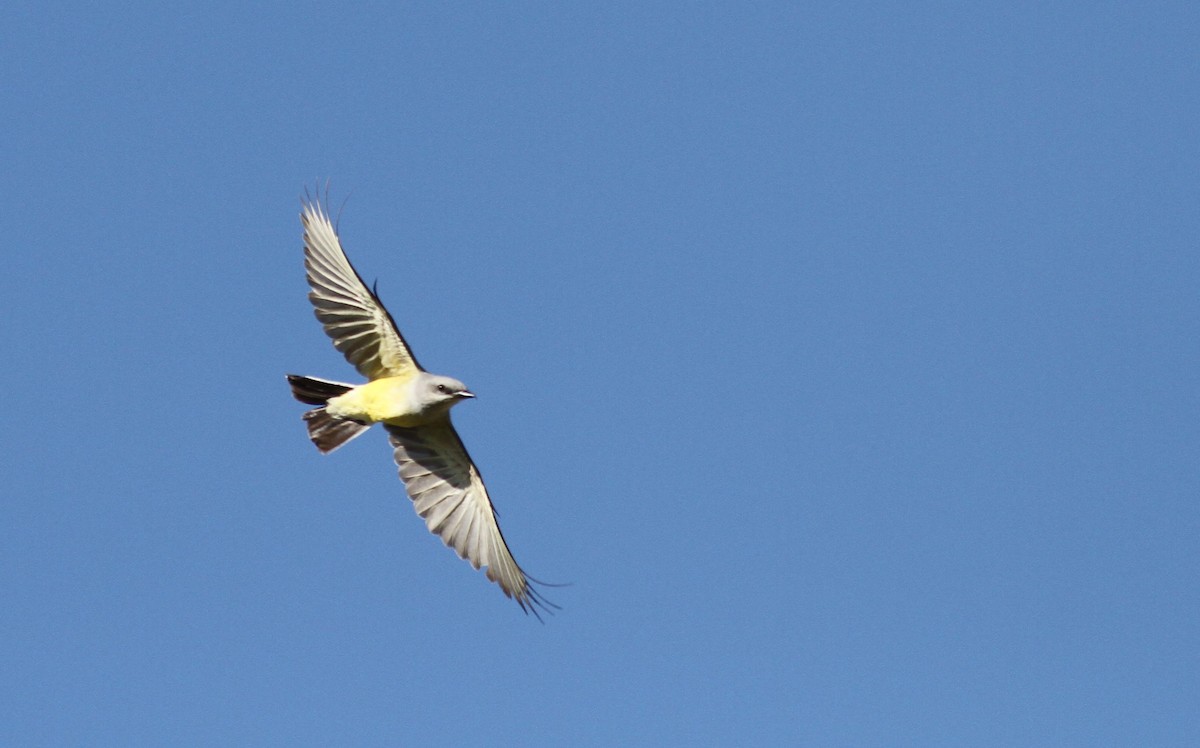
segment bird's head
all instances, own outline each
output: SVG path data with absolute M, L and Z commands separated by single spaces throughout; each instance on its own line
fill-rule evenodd
M 434 411 L 448 409 L 459 402 L 474 397 L 463 382 L 451 377 L 422 373 L 421 380 L 417 382 L 416 393 L 420 410 L 425 411 Z

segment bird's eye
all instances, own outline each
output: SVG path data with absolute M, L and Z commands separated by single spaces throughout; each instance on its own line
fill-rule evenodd
M 440 392 L 445 393 L 447 390 L 445 385 L 443 384 L 438 384 L 436 389 Z

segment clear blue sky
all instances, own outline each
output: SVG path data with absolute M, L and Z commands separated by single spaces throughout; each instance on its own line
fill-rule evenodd
M 28 4 L 7 11 L 0 37 L 3 111 L 3 468 L 0 477 L 0 745 L 399 745 L 1196 745 L 1200 740 L 1200 15 L 1195 3 L 504 3 L 169 5 Z M 373 432 L 326 458 L 309 444 L 283 374 L 355 377 L 318 328 L 305 296 L 298 211 L 304 186 L 329 178 L 346 248 L 379 291 L 425 366 L 463 379 L 480 397 L 456 409 L 458 428 L 485 474 L 515 556 L 536 577 L 573 584 L 548 593 L 564 610 L 541 626 L 427 532 L 402 491 L 384 434 Z

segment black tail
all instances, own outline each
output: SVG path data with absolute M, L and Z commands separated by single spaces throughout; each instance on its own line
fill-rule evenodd
M 324 405 L 329 399 L 343 394 L 354 387 L 351 385 L 315 378 L 289 374 L 287 379 L 292 389 L 293 396 L 301 402 L 312 405 Z
M 306 423 L 310 438 L 322 453 L 328 453 L 336 449 L 368 429 L 370 425 L 358 421 L 335 417 L 326 411 L 325 404 L 328 400 L 349 391 L 354 386 L 330 381 L 296 375 L 287 375 L 294 397 L 303 403 L 320 406 L 305 413 L 303 417 Z
M 305 413 L 303 417 L 307 425 L 309 437 L 322 453 L 328 453 L 336 449 L 368 429 L 370 425 L 357 421 L 340 418 L 330 415 L 326 410 L 325 406 L 321 406 Z

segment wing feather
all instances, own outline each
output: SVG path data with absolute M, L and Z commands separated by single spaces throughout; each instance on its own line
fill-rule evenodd
M 366 286 L 346 256 L 326 210 L 319 200 L 305 202 L 300 216 L 304 227 L 305 265 L 311 291 L 309 295 L 316 316 L 335 346 L 360 373 L 372 380 L 383 377 L 404 375 L 421 369 L 391 317 L 376 294 Z
M 546 601 L 534 587 L 535 581 L 524 572 L 514 559 L 502 535 L 495 512 L 481 477 L 447 416 L 431 424 L 410 428 L 386 425 L 401 478 L 418 514 L 424 519 L 430 531 L 442 538 L 443 542 L 476 569 L 485 568 L 488 579 L 498 584 L 506 596 L 515 599 L 524 611 L 537 615 L 556 606 Z

